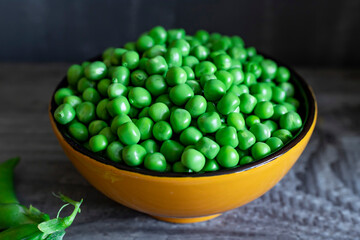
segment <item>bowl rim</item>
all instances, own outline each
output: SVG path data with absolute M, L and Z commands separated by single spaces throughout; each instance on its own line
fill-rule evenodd
M 299 86 L 301 90 L 300 92 L 305 95 L 305 103 L 307 100 L 307 106 L 305 110 L 305 120 L 302 128 L 292 140 L 279 150 L 257 161 L 245 165 L 227 169 L 222 169 L 217 171 L 211 172 L 187 173 L 159 172 L 153 171 L 143 168 L 136 168 L 128 166 L 123 163 L 116 163 L 107 159 L 103 156 L 95 154 L 78 143 L 67 134 L 65 130 L 65 126 L 58 123 L 54 120 L 53 114 L 57 106 L 54 100 L 54 94 L 59 88 L 66 87 L 67 79 L 66 74 L 58 84 L 51 96 L 51 99 L 49 107 L 50 116 L 50 120 L 54 122 L 57 129 L 66 142 L 76 151 L 89 157 L 103 164 L 111 166 L 121 170 L 144 175 L 158 177 L 172 177 L 176 178 L 183 177 L 211 177 L 242 172 L 264 165 L 275 160 L 279 157 L 287 152 L 301 141 L 306 136 L 314 122 L 316 115 L 316 101 L 314 93 L 309 84 L 291 67 L 266 54 L 258 52 L 267 59 L 270 59 L 274 61 L 280 66 L 286 67 L 290 72 L 293 79 L 297 79 L 293 82 Z M 101 60 L 101 54 L 88 60 L 91 61 Z

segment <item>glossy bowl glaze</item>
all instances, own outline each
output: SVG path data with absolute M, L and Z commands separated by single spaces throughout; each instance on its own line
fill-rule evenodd
M 150 215 L 160 220 L 176 223 L 190 223 L 208 220 L 217 216 L 224 212 L 241 206 L 259 197 L 268 191 L 284 177 L 297 160 L 305 148 L 313 132 L 317 117 L 317 106 L 314 94 L 309 85 L 294 71 L 288 67 L 292 75 L 291 81 L 297 89 L 297 98 L 302 102 L 299 110 L 304 122 L 302 129 L 293 140 L 280 150 L 258 161 L 237 168 L 220 170 L 216 172 L 202 173 L 159 173 L 144 169 L 133 168 L 120 163 L 114 163 L 101 156 L 95 154 L 80 145 L 67 134 L 65 127 L 55 122 L 53 116 L 56 105 L 52 97 L 49 109 L 49 116 L 53 130 L 63 150 L 76 168 L 90 184 L 111 199 L 125 206 Z M 60 83 L 56 89 L 66 86 L 66 76 Z

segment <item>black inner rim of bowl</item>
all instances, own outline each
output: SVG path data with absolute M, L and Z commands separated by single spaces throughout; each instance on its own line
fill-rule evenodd
M 302 128 L 289 143 L 279 150 L 262 159 L 245 165 L 227 169 L 222 169 L 214 172 L 190 173 L 157 172 L 145 169 L 132 167 L 128 166 L 123 163 L 116 163 L 102 156 L 92 152 L 84 147 L 76 141 L 68 134 L 65 126 L 58 123 L 53 119 L 59 131 L 67 143 L 72 146 L 75 150 L 94 159 L 104 164 L 113 166 L 119 169 L 142 174 L 161 177 L 207 177 L 235 173 L 248 170 L 252 168 L 260 166 L 274 160 L 285 153 L 302 140 L 310 129 L 315 116 L 315 100 L 309 86 L 303 78 L 290 67 L 275 59 L 266 55 L 267 54 L 258 53 L 265 57 L 265 58 L 274 60 L 279 66 L 284 66 L 288 68 L 291 74 L 291 78 L 290 80 L 295 86 L 297 99 L 300 99 L 299 113 L 302 117 L 304 123 Z M 52 117 L 57 106 L 54 100 L 54 93 L 60 88 L 68 86 L 66 76 L 65 76 L 53 92 L 50 105 L 50 110 Z M 101 60 L 101 56 L 97 56 L 88 60 L 91 61 Z

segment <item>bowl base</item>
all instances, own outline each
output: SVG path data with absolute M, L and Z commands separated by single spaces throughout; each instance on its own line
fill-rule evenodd
M 222 214 L 214 214 L 216 215 L 211 215 L 202 217 L 188 218 L 173 218 L 169 217 L 151 216 L 161 221 L 163 221 L 173 223 L 184 224 L 200 222 L 207 221 L 217 217 L 221 215 Z

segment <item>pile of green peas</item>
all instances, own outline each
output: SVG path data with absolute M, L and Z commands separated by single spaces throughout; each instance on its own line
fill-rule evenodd
M 302 128 L 302 120 L 297 111 L 301 102 L 294 97 L 295 91 L 294 85 L 289 82 L 290 72 L 286 67 L 280 66 L 275 62 L 260 55 L 254 47 L 245 47 L 243 39 L 238 36 L 226 36 L 201 30 L 197 31 L 194 36 L 186 35 L 184 29 L 176 29 L 166 30 L 159 25 L 139 37 L 136 42 L 126 43 L 123 48 L 108 48 L 103 52 L 101 61 L 87 62 L 73 65 L 68 69 L 67 76 L 68 87 L 58 89 L 53 97 L 58 106 L 54 113 L 55 120 L 66 127 L 71 137 L 93 152 L 97 153 L 114 162 L 122 162 L 129 166 L 161 172 L 209 172 L 244 165 L 260 159 L 280 149 L 292 139 Z

